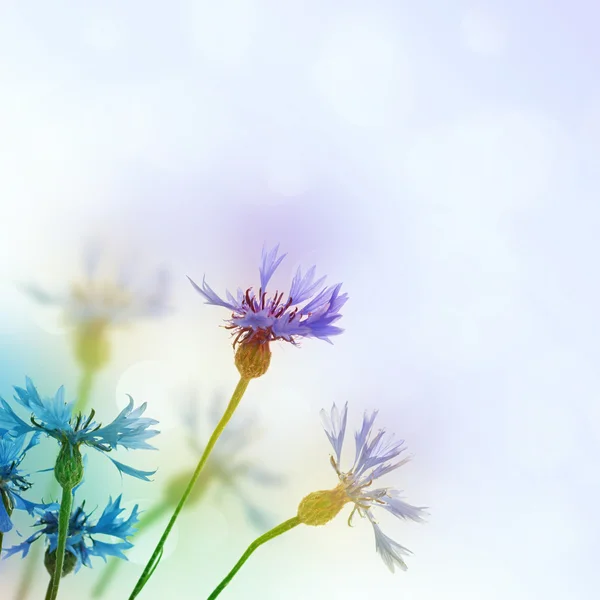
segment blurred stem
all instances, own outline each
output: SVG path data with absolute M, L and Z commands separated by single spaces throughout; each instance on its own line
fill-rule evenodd
M 74 415 L 80 412 L 84 413 L 89 403 L 89 402 L 95 371 L 89 368 L 83 370 L 78 387 L 77 400 L 74 407 L 73 412 Z
M 196 468 L 162 536 L 135 587 L 128 600 L 136 598 L 157 567 L 163 552 L 165 543 L 174 525 L 176 520 L 202 471 L 206 462 L 218 439 L 233 415 L 247 388 L 250 380 L 241 377 L 235 389 L 224 414 L 212 434 Z
M 286 532 L 300 524 L 299 517 L 293 517 L 264 534 L 252 542 L 240 559 L 228 574 L 206 600 L 213 600 L 218 597 L 223 590 L 230 582 L 243 565 L 257 548 L 268 541 Z
M 28 555 L 28 560 L 24 562 L 24 567 L 23 572 L 15 598 L 15 600 L 27 600 L 32 585 L 35 581 L 34 572 L 37 567 L 43 547 L 43 544 L 33 544 Z M 84 411 L 88 405 L 94 380 L 95 371 L 92 369 L 84 369 L 81 375 L 78 388 L 77 400 L 73 410 L 73 414 L 79 411 Z M 53 477 L 51 482 L 47 488 L 43 499 L 56 495 L 58 484 Z
M 59 514 L 58 529 L 58 540 L 56 552 L 56 565 L 46 595 L 46 600 L 56 600 L 63 569 L 64 558 L 66 549 L 66 544 L 73 500 L 72 488 L 68 487 L 63 487 Z

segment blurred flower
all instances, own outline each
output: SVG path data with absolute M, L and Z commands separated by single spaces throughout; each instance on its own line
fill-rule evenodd
M 137 318 L 163 315 L 168 312 L 167 297 L 168 288 L 167 273 L 160 270 L 153 279 L 135 282 L 131 269 L 122 268 L 118 276 L 113 280 L 101 278 L 98 272 L 100 253 L 97 247 L 90 247 L 86 249 L 84 260 L 85 266 L 85 280 L 73 285 L 70 291 L 55 294 L 49 293 L 34 285 L 24 286 L 25 291 L 41 303 L 60 306 L 69 320 L 77 325 L 82 322 L 99 321 L 107 323 L 123 324 Z
M 268 513 L 250 500 L 244 490 L 246 483 L 262 486 L 280 485 L 283 481 L 282 476 L 262 467 L 258 462 L 245 458 L 258 424 L 255 416 L 246 415 L 245 418 L 235 420 L 225 429 L 218 442 L 203 473 L 204 485 L 215 483 L 232 493 L 242 505 L 247 518 L 253 525 L 262 530 L 271 526 L 272 519 Z M 184 425 L 188 434 L 188 441 L 195 454 L 201 455 L 204 448 L 198 433 L 200 428 L 198 402 L 192 397 L 182 413 Z M 176 505 L 191 474 L 187 471 L 174 477 L 167 489 L 171 502 Z M 223 403 L 221 398 L 215 397 L 208 409 L 207 414 L 209 427 L 214 428 L 222 413 Z
M 87 368 L 91 370 L 99 369 L 107 362 L 109 355 L 109 345 L 105 335 L 108 326 L 123 325 L 139 318 L 165 315 L 170 310 L 167 303 L 168 287 L 168 280 L 166 271 L 159 271 L 156 276 L 146 281 L 134 279 L 130 269 L 122 268 L 118 276 L 113 279 L 103 278 L 98 272 L 100 253 L 97 247 L 89 246 L 85 253 L 85 278 L 82 282 L 74 284 L 69 291 L 58 293 L 49 293 L 34 285 L 23 285 L 23 290 L 40 303 L 57 306 L 63 309 L 65 318 L 74 328 L 75 353 L 78 360 Z
M 275 292 L 274 296 L 267 297 L 267 286 L 275 271 L 286 255 L 278 256 L 279 244 L 268 252 L 263 248 L 260 269 L 260 286 L 257 295 L 250 286 L 245 292 L 239 287 L 235 298 L 227 289 L 226 294 L 227 300 L 221 299 L 203 279 L 201 287 L 190 279 L 193 286 L 209 304 L 226 308 L 232 311 L 232 318 L 228 319 L 226 328 L 234 330 L 234 347 L 238 347 L 236 364 L 244 377 L 243 366 L 247 366 L 248 378 L 260 376 L 267 370 L 270 357 L 269 342 L 276 340 L 284 340 L 296 345 L 298 338 L 316 338 L 331 342 L 330 337 L 344 331 L 333 324 L 341 318 L 339 311 L 348 299 L 347 294 L 340 294 L 341 283 L 322 288 L 325 276 L 314 282 L 316 266 L 311 267 L 303 277 L 300 266 L 293 279 L 287 300 L 283 302 L 284 292 Z
M 22 435 L 29 432 L 42 432 L 60 442 L 63 447 L 68 447 L 71 454 L 83 444 L 106 454 L 120 446 L 128 449 L 156 449 L 146 441 L 160 432 L 149 428 L 157 423 L 155 420 L 141 417 L 146 408 L 146 402 L 134 410 L 131 396 L 129 403 L 113 421 L 104 427 L 94 421 L 95 411 L 91 411 L 88 417 L 79 413 L 76 417 L 73 412 L 75 402 L 66 403 L 63 386 L 59 388 L 54 397 L 42 399 L 30 379 L 26 377 L 26 389 L 15 387 L 14 400 L 31 412 L 30 424 L 22 420 L 5 400 L 0 397 L 0 432 L 15 435 Z M 121 472 L 148 481 L 148 476 L 154 473 L 135 469 L 108 457 Z
M 109 556 L 114 556 L 127 560 L 123 552 L 133 546 L 126 539 L 133 535 L 136 530 L 134 526 L 138 520 L 138 505 L 135 505 L 127 520 L 119 516 L 126 510 L 120 507 L 121 495 L 114 502 L 110 499 L 100 518 L 93 525 L 90 520 L 91 514 L 84 511 L 85 502 L 72 511 L 69 523 L 67 543 L 66 548 L 71 557 L 71 561 L 65 561 L 67 569 L 63 574 L 70 572 L 74 568 L 76 573 L 82 564 L 91 568 L 90 556 L 98 556 L 105 560 Z M 46 536 L 48 546 L 46 557 L 47 568 L 57 547 L 59 511 L 58 505 L 54 505 L 50 510 L 38 510 L 40 517 L 34 525 L 43 527 L 23 542 L 6 550 L 6 557 L 22 552 L 22 558 L 26 557 L 32 544 L 42 536 Z M 97 536 L 108 536 L 108 541 L 104 541 Z M 112 538 L 117 538 L 123 541 L 115 542 Z
M 15 508 L 26 510 L 33 515 L 35 509 L 46 505 L 33 503 L 23 498 L 21 494 L 29 489 L 32 485 L 29 481 L 28 476 L 19 469 L 20 464 L 29 450 L 39 442 L 39 434 L 35 433 L 24 448 L 27 436 L 21 435 L 16 437 L 4 436 L 0 441 L 0 533 L 5 533 L 13 529 L 10 515 Z
M 405 571 L 407 567 L 401 555 L 411 554 L 408 550 L 384 534 L 375 519 L 372 509 L 381 508 L 401 519 L 421 522 L 426 513 L 423 507 L 415 507 L 403 501 L 398 490 L 387 488 L 368 489 L 375 480 L 405 464 L 409 459 L 396 460 L 405 449 L 403 440 L 394 440 L 392 435 L 387 435 L 385 429 L 380 429 L 374 434 L 372 428 L 378 411 L 374 411 L 369 415 L 365 412 L 361 429 L 355 433 L 355 444 L 356 448 L 354 463 L 350 470 L 342 471 L 339 466 L 347 421 L 347 406 L 340 412 L 334 403 L 329 415 L 325 410 L 320 411 L 325 431 L 335 453 L 330 459 L 339 479 L 339 485 L 332 490 L 316 492 L 306 497 L 300 505 L 298 515 L 301 522 L 310 525 L 322 525 L 335 517 L 346 503 L 353 503 L 354 507 L 348 520 L 349 526 L 356 511 L 362 517 L 367 517 L 373 527 L 376 543 L 376 549 L 389 569 L 393 572 L 396 565 Z

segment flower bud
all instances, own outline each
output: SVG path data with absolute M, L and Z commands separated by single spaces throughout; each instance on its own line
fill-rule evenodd
M 110 346 L 106 334 L 106 323 L 101 320 L 92 320 L 94 321 L 84 322 L 78 325 L 74 332 L 75 355 L 80 364 L 87 370 L 92 371 L 96 371 L 100 369 L 108 362 L 110 354 Z
M 237 349 L 235 356 L 235 364 L 241 376 L 245 379 L 250 379 L 257 378 L 265 374 L 269 368 L 271 357 L 271 353 L 268 342 L 256 341 L 251 340 L 240 344 Z
M 63 577 L 71 573 L 74 569 L 77 563 L 77 558 L 71 552 L 67 550 L 64 556 L 62 572 L 62 577 Z M 44 564 L 51 577 L 54 575 L 56 564 L 56 550 L 51 551 L 48 549 L 45 554 L 44 560 Z
M 297 516 L 301 523 L 308 525 L 315 526 L 324 525 L 333 519 L 341 510 L 346 503 L 350 501 L 343 487 L 339 486 L 331 490 L 325 490 L 314 492 L 306 496 L 300 503 Z
M 55 478 L 63 488 L 71 490 L 75 487 L 83 480 L 84 468 L 81 454 L 78 446 L 72 445 L 65 440 L 61 445 L 61 449 L 57 458 L 54 470 Z

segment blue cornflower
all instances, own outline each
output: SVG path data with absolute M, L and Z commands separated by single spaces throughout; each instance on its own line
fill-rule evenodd
M 29 489 L 32 485 L 28 478 L 28 474 L 24 473 L 19 467 L 27 452 L 39 442 L 39 434 L 33 434 L 26 445 L 26 435 L 14 436 L 3 436 L 0 440 L 0 533 L 5 533 L 11 530 L 13 526 L 9 515 L 15 508 L 25 510 L 33 515 L 35 509 L 46 506 L 45 504 L 37 504 L 24 499 L 21 494 Z
M 23 285 L 24 291 L 43 304 L 60 306 L 69 320 L 76 324 L 89 323 L 122 324 L 141 317 L 160 316 L 170 311 L 167 303 L 168 289 L 168 277 L 166 271 L 158 271 L 154 277 L 144 280 L 134 278 L 131 267 L 122 266 L 117 277 L 105 277 L 100 272 L 100 251 L 97 245 L 90 245 L 85 249 L 84 260 L 85 279 L 80 283 L 74 284 L 69 291 L 58 293 L 48 293 L 34 285 Z
M 85 502 L 72 511 L 69 523 L 66 549 L 73 559 L 64 563 L 71 568 L 77 572 L 81 566 L 92 567 L 90 556 L 97 556 L 106 561 L 107 556 L 114 556 L 127 560 L 123 552 L 134 545 L 127 541 L 128 537 L 132 536 L 136 530 L 134 526 L 138 521 L 138 504 L 133 508 L 129 517 L 125 519 L 119 515 L 125 511 L 120 505 L 121 499 L 121 494 L 114 502 L 110 499 L 100 518 L 93 524 L 90 519 L 91 513 L 85 511 Z M 53 505 L 50 509 L 38 510 L 39 518 L 34 525 L 43 527 L 23 542 L 6 550 L 6 557 L 21 552 L 23 558 L 27 555 L 32 544 L 42 536 L 46 536 L 47 544 L 47 555 L 55 552 L 57 547 L 58 533 L 59 509 L 58 505 Z M 109 541 L 98 539 L 98 536 L 109 536 Z M 123 541 L 115 542 L 111 538 L 117 538 Z
M 279 244 L 268 252 L 263 248 L 260 269 L 260 286 L 257 294 L 251 286 L 245 292 L 239 287 L 236 298 L 226 290 L 227 301 L 220 298 L 203 279 L 201 287 L 190 279 L 193 286 L 205 299 L 207 304 L 224 307 L 232 311 L 232 316 L 226 327 L 233 330 L 235 336 L 234 345 L 240 344 L 255 343 L 263 345 L 275 340 L 283 340 L 296 344 L 298 338 L 317 338 L 332 343 L 328 337 L 341 334 L 343 330 L 333 324 L 341 318 L 340 310 L 348 298 L 347 294 L 340 294 L 341 283 L 327 287 L 323 287 L 324 277 L 314 281 L 316 267 L 312 266 L 303 276 L 300 266 L 296 271 L 286 301 L 283 292 L 276 291 L 272 296 L 268 296 L 267 289 L 268 284 L 275 271 L 286 255 L 278 256 Z
M 361 429 L 355 433 L 355 456 L 353 466 L 347 471 L 342 471 L 339 466 L 347 421 L 347 406 L 340 412 L 334 403 L 329 415 L 325 410 L 321 411 L 324 428 L 328 438 L 334 450 L 335 456 L 331 456 L 331 463 L 339 478 L 339 485 L 333 490 L 322 492 L 316 492 L 304 499 L 299 508 L 300 521 L 310 525 L 320 525 L 326 523 L 337 514 L 346 503 L 353 503 L 354 507 L 348 519 L 349 526 L 356 511 L 362 517 L 367 517 L 373 527 L 376 543 L 376 549 L 389 569 L 393 572 L 396 565 L 405 571 L 407 567 L 401 556 L 411 554 L 408 550 L 384 534 L 375 519 L 373 512 L 373 508 L 382 508 L 398 518 L 422 522 L 426 507 L 416 507 L 404 502 L 399 491 L 391 488 L 383 488 L 369 489 L 375 480 L 405 464 L 411 458 L 397 459 L 405 449 L 403 440 L 396 440 L 383 429 L 373 432 L 373 424 L 378 411 L 373 411 L 370 415 L 365 412 Z
M 146 408 L 146 402 L 134 410 L 131 396 L 129 403 L 113 421 L 104 427 L 94 421 L 94 409 L 87 417 L 79 413 L 76 417 L 73 411 L 75 402 L 66 402 L 64 388 L 61 386 L 53 397 L 42 399 L 30 379 L 26 377 L 26 388 L 15 387 L 15 401 L 30 411 L 30 424 L 21 419 L 4 399 L 0 398 L 0 432 L 18 436 L 30 432 L 44 433 L 72 449 L 78 449 L 82 444 L 104 453 L 110 452 L 119 446 L 129 449 L 156 449 L 146 441 L 160 432 L 149 428 L 158 422 L 141 416 Z M 148 481 L 148 476 L 155 472 L 142 471 L 123 464 L 109 457 L 109 458 L 121 472 Z

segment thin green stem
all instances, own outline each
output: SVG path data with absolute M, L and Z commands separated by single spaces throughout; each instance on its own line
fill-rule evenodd
M 137 527 L 138 530 L 135 535 L 136 539 L 143 534 L 144 529 L 149 527 L 153 524 L 172 507 L 176 503 L 165 500 L 141 514 Z M 124 564 L 122 560 L 115 557 L 109 560 L 108 564 L 104 569 L 96 585 L 93 589 L 91 594 L 93 599 L 102 596 L 113 580 L 120 564 Z M 184 508 L 185 509 L 201 500 L 202 497 L 207 489 L 211 479 L 210 474 L 210 469 L 205 469 L 202 476 L 197 482 L 194 491 L 194 497 L 189 499 Z M 209 475 L 209 477 L 204 476 Z
M 174 525 L 176 520 L 202 471 L 205 464 L 218 439 L 233 415 L 246 390 L 250 380 L 242 377 L 239 381 L 224 414 L 212 434 L 196 468 L 161 538 L 128 600 L 136 598 L 152 575 L 158 564 L 162 555 L 165 543 Z
M 1 500 L 4 506 L 9 518 L 10 518 L 13 510 L 13 506 L 8 494 L 5 489 L 0 489 Z M 0 555 L 3 547 L 3 532 L 0 531 Z
M 78 388 L 77 400 L 73 410 L 74 415 L 80 412 L 84 412 L 89 402 L 92 387 L 95 373 L 95 371 L 91 369 L 84 369 L 81 376 Z
M 218 597 L 223 590 L 230 582 L 243 565 L 257 548 L 268 541 L 286 532 L 300 524 L 299 517 L 293 517 L 264 534 L 251 543 L 246 551 L 228 574 L 215 589 L 208 598 L 207 600 L 213 600 Z
M 108 565 L 103 569 L 102 574 L 97 583 L 93 589 L 91 594 L 93 598 L 98 598 L 103 594 L 114 578 L 119 566 L 123 561 L 118 558 L 114 557 L 109 560 Z M 166 502 L 161 502 L 146 512 L 141 515 L 137 525 L 138 531 L 135 537 L 140 536 L 145 528 L 150 526 L 155 522 L 165 513 L 169 506 Z
M 56 600 L 58 593 L 59 585 L 62 574 L 70 518 L 73 500 L 72 489 L 63 486 L 59 515 L 58 530 L 58 540 L 56 552 L 56 562 L 54 571 L 46 597 L 46 600 Z
M 53 580 L 53 578 L 51 578 L 48 584 L 48 585 L 46 593 L 45 600 L 47 600 L 52 596 L 50 596 L 52 588 Z
M 32 585 L 35 581 L 34 572 L 39 563 L 40 555 L 43 549 L 43 544 L 33 544 L 28 555 L 28 560 L 24 562 L 23 572 L 15 598 L 15 600 L 26 600 Z M 94 380 L 95 371 L 86 368 L 82 373 L 79 384 L 76 404 L 74 408 L 73 413 L 85 411 L 89 402 Z M 47 488 L 43 498 L 46 499 L 57 492 L 57 483 L 54 477 Z

